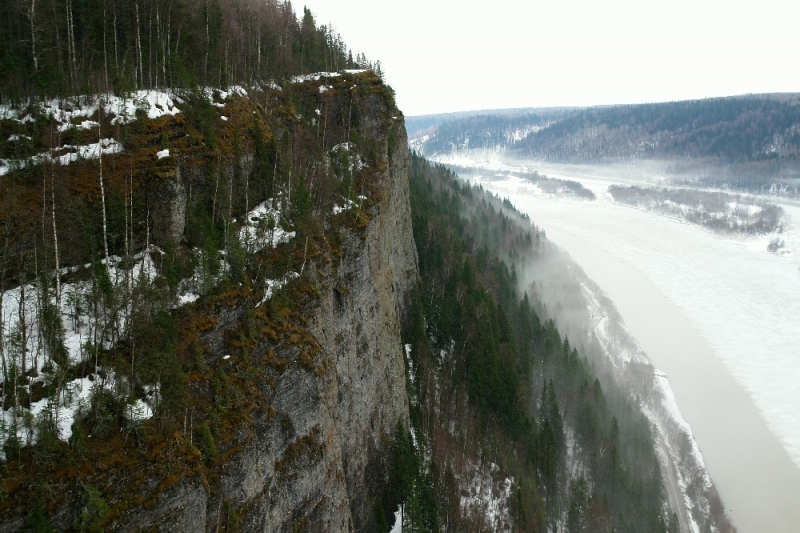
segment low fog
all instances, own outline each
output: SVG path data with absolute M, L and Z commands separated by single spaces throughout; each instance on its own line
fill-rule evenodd
M 799 245 L 795 226 L 800 210 L 784 198 L 770 197 L 770 202 L 780 202 L 786 214 L 784 233 L 757 234 L 724 232 L 696 223 L 614 201 L 607 188 L 612 185 L 659 191 L 662 184 L 621 180 L 590 173 L 595 169 L 585 166 L 579 174 L 570 165 L 537 170 L 556 179 L 578 181 L 597 195 L 596 201 L 565 194 L 549 194 L 522 176 L 533 169 L 496 165 L 490 168 L 465 167 L 462 177 L 485 187 L 528 215 L 549 237 L 543 252 L 517 269 L 520 280 L 540 297 L 542 308 L 608 377 L 630 386 L 654 415 L 660 412 L 645 391 L 662 389 L 665 398 L 675 394 L 677 417 L 685 416 L 703 453 L 700 461 L 707 466 L 740 531 L 793 531 L 800 513 L 785 495 L 800 492 L 800 470 L 791 460 L 796 452 L 792 405 L 796 405 L 796 318 L 798 265 L 794 254 Z M 725 192 L 722 204 L 733 198 L 757 207 L 764 197 Z M 693 188 L 684 203 L 710 192 L 716 198 L 721 192 Z M 636 355 L 645 352 L 652 365 L 639 366 Z
M 614 305 L 602 290 L 566 252 L 541 233 L 535 251 L 526 257 L 508 257 L 504 259 L 515 269 L 521 294 L 527 292 L 542 320 L 552 319 L 560 330 L 596 370 L 605 390 L 615 390 L 607 384 L 614 382 L 620 390 L 628 391 L 629 400 L 640 405 L 652 427 L 662 466 L 662 475 L 671 508 L 677 511 L 683 532 L 706 527 L 713 522 L 713 515 L 721 516 L 724 512 L 720 498 L 705 467 L 701 454 L 688 425 L 680 413 L 665 375 L 653 367 L 645 353 L 628 331 Z M 502 202 L 497 198 L 495 206 L 521 227 L 529 227 L 531 220 L 512 207 L 508 199 Z M 691 504 L 691 510 L 687 510 L 685 503 L 687 496 Z M 570 468 L 581 468 L 578 463 Z

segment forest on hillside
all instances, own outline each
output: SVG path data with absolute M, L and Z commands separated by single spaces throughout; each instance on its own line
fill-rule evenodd
M 774 95 L 768 94 L 648 104 L 604 106 L 591 108 L 540 110 L 534 113 L 483 115 L 455 118 L 440 124 L 412 142 L 414 146 L 427 156 L 440 161 L 454 155 L 467 156 L 472 153 L 479 159 L 489 156 L 509 160 L 537 160 L 546 162 L 588 165 L 640 165 L 643 172 L 670 176 L 676 184 L 690 186 L 698 184 L 772 195 L 793 196 L 800 194 L 800 100 L 797 94 Z
M 370 69 L 304 77 L 309 72 L 369 66 L 363 56 L 354 58 L 332 30 L 317 26 L 308 10 L 299 21 L 289 3 L 270 1 L 49 1 L 0 3 L 0 111 L 0 401 L 0 522 L 35 531 L 63 530 L 98 531 L 119 528 L 136 510 L 150 508 L 166 491 L 194 475 L 216 480 L 242 433 L 252 429 L 252 414 L 271 415 L 264 396 L 273 378 L 293 366 L 314 375 L 321 365 L 319 345 L 307 331 L 307 317 L 320 298 L 311 263 L 330 264 L 341 259 L 342 231 L 364 232 L 374 184 L 385 168 L 387 135 L 392 138 L 391 155 L 402 136 L 392 90 Z M 241 512 L 228 502 L 213 514 L 218 526 L 233 532 Z M 229 332 L 214 340 L 214 330 L 234 313 Z
M 547 128 L 533 133 L 515 147 L 523 154 L 557 160 L 579 162 L 593 162 L 617 158 L 645 157 L 650 158 L 716 158 L 731 162 L 736 162 L 776 158 L 796 158 L 800 150 L 800 107 L 796 97 L 779 98 L 758 95 L 747 97 L 717 98 L 676 102 L 590 108 L 578 111 Z
M 800 150 L 800 102 L 795 94 L 781 97 L 766 95 L 747 96 L 649 104 L 606 106 L 592 108 L 539 110 L 533 113 L 482 115 L 457 118 L 440 124 L 424 145 L 424 153 L 441 155 L 470 148 L 479 149 L 509 150 L 510 154 L 554 161 L 592 163 L 634 158 L 682 158 L 701 159 L 714 158 L 733 163 L 797 157 Z
M 686 188 L 652 188 L 612 185 L 607 189 L 615 201 L 697 224 L 713 230 L 725 233 L 759 234 L 782 233 L 784 229 L 783 217 L 784 211 L 780 206 L 751 198 L 720 192 L 712 192 Z
M 419 258 L 421 283 L 403 335 L 409 351 L 409 390 L 415 434 L 424 436 L 422 448 L 415 461 L 420 473 L 412 485 L 419 488 L 403 494 L 412 531 L 430 531 L 434 520 L 445 531 L 495 531 L 513 523 L 522 531 L 677 531 L 677 519 L 664 511 L 664 492 L 650 424 L 629 401 L 626 392 L 599 381 L 592 364 L 544 314 L 535 291 L 522 293 L 516 268 L 527 258 L 541 254 L 546 238 L 528 219 L 500 200 L 457 179 L 450 171 L 412 154 L 410 173 L 413 225 Z M 458 490 L 481 485 L 496 502 L 508 501 L 507 509 L 499 502 L 494 524 L 466 505 Z M 464 445 L 468 442 L 478 443 L 479 454 Z
M 340 36 L 329 26 L 317 26 L 310 11 L 305 9 L 302 19 L 298 20 L 289 1 L 277 0 L 8 0 L 0 4 L 0 104 L 19 102 L 34 97 L 61 97 L 102 92 L 120 93 L 143 89 L 204 85 L 223 88 L 236 84 L 280 82 L 291 75 L 356 68 L 381 68 L 372 64 L 361 54 L 354 57 Z
M 443 122 L 435 127 L 435 132 L 424 144 L 425 154 L 446 154 L 456 151 L 476 149 L 496 150 L 515 145 L 531 133 L 548 126 L 566 116 L 567 110 L 539 110 L 532 112 L 480 115 L 463 117 Z M 415 119 L 421 123 L 420 119 Z

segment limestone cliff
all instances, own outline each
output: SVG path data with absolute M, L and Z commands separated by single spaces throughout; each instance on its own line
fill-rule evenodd
M 158 497 L 155 507 L 130 512 L 122 521 L 120 531 L 146 530 L 155 526 L 173 531 L 213 530 L 225 501 L 240 509 L 242 531 L 291 531 L 295 523 L 310 531 L 367 531 L 372 529 L 374 498 L 387 483 L 386 447 L 398 419 L 407 423 L 408 415 L 400 326 L 402 307 L 416 276 L 416 253 L 412 239 L 405 149 L 392 155 L 376 189 L 386 196 L 372 207 L 371 218 L 363 237 L 352 231 L 344 231 L 341 262 L 335 272 L 329 268 L 317 271 L 324 286 L 317 308 L 309 318 L 308 329 L 321 345 L 322 357 L 333 365 L 319 376 L 291 363 L 286 371 L 275 377 L 272 389 L 262 391 L 274 410 L 254 414 L 252 427 L 236 428 L 238 451 L 223 464 L 218 487 L 206 487 L 200 478 L 189 478 Z M 231 311 L 204 340 L 210 343 L 231 323 L 240 318 L 238 310 Z M 293 360 L 298 355 L 276 345 L 276 356 Z M 267 340 L 254 351 L 255 356 L 271 347 Z M 226 365 L 221 352 L 215 354 L 216 364 Z
M 176 307 L 181 326 L 174 344 L 197 361 L 183 364 L 189 399 L 168 430 L 130 431 L 123 426 L 100 442 L 91 432 L 87 441 L 99 449 L 71 459 L 73 466 L 57 466 L 49 476 L 64 490 L 46 501 L 44 514 L 58 530 L 75 529 L 89 507 L 83 486 L 97 487 L 110 512 L 103 515 L 103 527 L 113 530 L 190 532 L 227 530 L 254 531 L 374 531 L 375 503 L 388 487 L 388 450 L 398 421 L 408 426 L 409 415 L 400 320 L 417 279 L 417 257 L 411 229 L 405 129 L 390 92 L 371 72 L 297 82 L 289 95 L 273 89 L 270 110 L 261 108 L 260 97 L 239 98 L 221 113 L 265 116 L 269 128 L 264 137 L 275 146 L 281 137 L 298 146 L 299 130 L 324 159 L 315 163 L 321 184 L 334 173 L 326 154 L 337 140 L 359 160 L 347 170 L 358 199 L 343 198 L 344 208 L 314 198 L 321 228 L 266 259 L 267 264 L 283 261 L 298 272 L 287 298 L 297 297 L 290 312 L 276 311 L 260 271 L 201 297 L 188 312 Z M 154 243 L 165 249 L 186 246 L 187 218 L 197 197 L 213 195 L 213 210 L 235 212 L 237 195 L 252 206 L 258 195 L 247 190 L 254 179 L 273 180 L 283 172 L 280 148 L 275 147 L 274 171 L 257 177 L 252 169 L 260 138 L 250 145 L 235 139 L 239 130 L 223 130 L 212 157 L 225 157 L 224 146 L 235 146 L 235 155 L 210 171 L 207 154 L 173 140 L 171 158 L 153 163 L 141 195 L 147 203 L 150 231 L 131 238 L 131 245 Z M 30 503 L 18 501 L 2 510 L 0 531 L 15 531 L 33 519 Z M 12 498 L 39 498 L 37 482 L 19 473 L 4 488 Z M 324 131 L 316 130 L 302 119 L 302 110 L 315 108 Z M 278 194 L 293 194 L 292 174 L 300 149 L 295 147 L 286 189 Z M 181 118 L 156 126 L 181 139 L 171 128 L 182 127 Z M 231 190 L 226 207 L 217 191 L 221 179 Z M 232 248 L 226 244 L 228 267 L 236 268 Z M 224 128 L 236 120 L 222 115 Z M 153 385 L 161 394 L 162 380 Z M 236 222 L 228 215 L 227 228 Z

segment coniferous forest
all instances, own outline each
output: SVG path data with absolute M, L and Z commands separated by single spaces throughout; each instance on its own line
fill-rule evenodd
M 644 172 L 657 171 L 671 176 L 676 185 L 694 186 L 700 183 L 706 186 L 763 194 L 797 196 L 800 185 L 800 110 L 797 93 L 735 96 L 686 101 L 577 108 L 551 108 L 508 110 L 502 113 L 478 112 L 468 117 L 428 116 L 410 118 L 409 123 L 429 128 L 411 133 L 417 148 L 429 157 L 436 159 L 472 150 L 502 153 L 505 158 L 582 165 L 638 165 Z
M 409 512 L 425 525 L 437 518 L 444 531 L 495 530 L 499 524 L 482 524 L 456 503 L 474 462 L 491 469 L 491 464 L 502 465 L 495 477 L 511 476 L 515 481 L 510 513 L 521 531 L 542 531 L 560 522 L 569 531 L 668 531 L 678 527 L 677 520 L 663 512 L 663 489 L 649 423 L 614 385 L 602 386 L 588 360 L 561 335 L 552 321 L 539 315 L 536 292 L 520 292 L 515 270 L 540 249 L 545 236 L 506 202 L 461 181 L 446 168 L 430 164 L 420 156 L 412 155 L 410 173 L 413 224 L 419 259 L 421 281 L 404 334 L 410 346 L 409 394 L 416 433 L 428 436 L 415 465 L 429 458 L 407 499 Z M 465 443 L 474 443 L 478 450 L 465 452 Z
M 673 158 L 716 159 L 729 163 L 739 163 L 796 158 L 800 144 L 798 125 L 800 118 L 796 94 L 742 96 L 662 103 L 606 106 L 587 108 L 553 108 L 509 110 L 502 114 L 479 114 L 442 121 L 423 145 L 426 154 L 446 154 L 453 150 L 507 148 L 511 155 L 557 162 L 588 163 L 617 162 L 636 158 L 662 160 Z M 425 126 L 427 117 L 412 117 L 409 122 Z
M 204 85 L 216 87 L 282 80 L 291 75 L 371 66 L 361 54 L 354 58 L 339 35 L 329 26 L 317 26 L 310 11 L 305 10 L 303 20 L 297 20 L 290 2 L 267 0 L 9 0 L 0 7 L 0 104 L 32 97 L 61 97 L 110 91 L 119 93 L 133 90 Z

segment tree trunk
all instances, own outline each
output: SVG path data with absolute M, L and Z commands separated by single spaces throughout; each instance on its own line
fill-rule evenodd
M 161 53 L 162 51 L 162 75 L 165 87 L 168 87 L 167 72 L 167 67 L 169 52 L 169 45 L 171 17 L 171 6 L 167 6 L 167 10 L 166 19 L 162 28 Z
M 32 55 L 34 66 L 34 70 L 38 73 L 38 59 L 36 51 L 36 39 L 35 18 L 35 14 L 36 0 L 30 0 L 30 6 L 28 10 L 28 16 L 30 24 L 31 38 Z
M 214 196 L 212 202 L 212 228 L 215 224 L 216 206 L 218 190 L 219 186 L 219 170 L 215 168 L 215 178 L 216 176 L 215 185 L 215 189 Z
M 60 38 L 58 24 L 58 19 L 56 7 L 56 1 L 52 0 L 53 16 L 53 26 L 55 35 L 55 39 L 57 56 L 57 64 L 59 69 L 63 68 L 61 53 Z
M 142 47 L 141 43 L 139 10 L 138 3 L 139 2 L 135 2 L 136 20 L 136 24 L 137 28 L 136 33 L 136 39 L 138 55 L 138 70 L 140 83 L 138 84 L 139 88 L 144 86 L 144 82 L 143 75 L 144 73 L 143 68 Z
M 150 89 L 154 89 L 153 78 L 153 71 L 152 67 L 153 61 L 153 34 L 152 28 L 153 24 L 152 7 L 151 8 L 150 15 L 148 19 L 148 84 Z
M 67 12 L 68 34 L 68 45 L 70 60 L 70 76 L 74 86 L 77 72 L 76 63 L 76 51 L 74 33 L 74 22 L 72 6 L 72 0 L 67 0 Z
M 204 65 L 204 78 L 207 83 L 208 77 L 208 64 L 209 54 L 211 43 L 210 44 L 209 21 L 209 16 L 208 5 L 206 1 L 205 5 L 206 25 L 206 49 Z
M 4 246 L 2 263 L 0 266 L 0 364 L 2 365 L 3 379 L 4 383 L 8 383 L 8 369 L 6 357 L 5 342 L 4 304 L 4 287 L 6 268 L 8 253 L 8 222 L 6 218 Z
M 55 212 L 56 210 L 54 187 L 54 173 L 55 163 L 53 162 L 51 166 L 51 199 L 52 203 L 51 212 L 54 248 L 55 262 L 56 301 L 57 311 L 60 315 L 61 309 L 61 295 L 60 272 L 60 263 Z
M 230 250 L 228 248 L 229 237 L 229 233 L 232 222 L 232 202 L 233 178 L 229 179 L 229 206 L 228 213 L 227 222 L 225 226 L 225 248 L 230 254 Z
M 108 65 L 107 42 L 107 26 L 106 22 L 107 18 L 106 8 L 106 4 L 105 0 L 104 0 L 103 5 L 103 43 L 104 65 L 105 88 L 107 92 L 109 87 L 108 72 Z
M 112 5 L 113 15 L 114 41 L 115 67 L 115 75 L 119 78 L 119 63 L 118 46 L 117 25 L 116 4 L 116 0 L 114 0 L 113 7 Z
M 102 158 L 102 137 L 101 133 L 102 113 L 102 102 L 99 106 L 98 115 L 98 132 L 99 140 L 98 144 L 99 174 L 99 182 L 101 195 L 102 211 L 103 233 L 103 240 L 106 268 L 107 270 L 109 266 L 109 258 L 107 238 L 107 229 L 106 206 L 104 190 Z
M 18 313 L 21 343 L 21 375 L 25 374 L 27 370 L 26 364 L 27 354 L 27 321 L 25 303 L 25 283 L 21 278 L 20 289 L 20 295 Z M 18 376 L 20 373 L 20 368 L 18 368 Z M 17 380 L 15 377 L 15 387 Z

